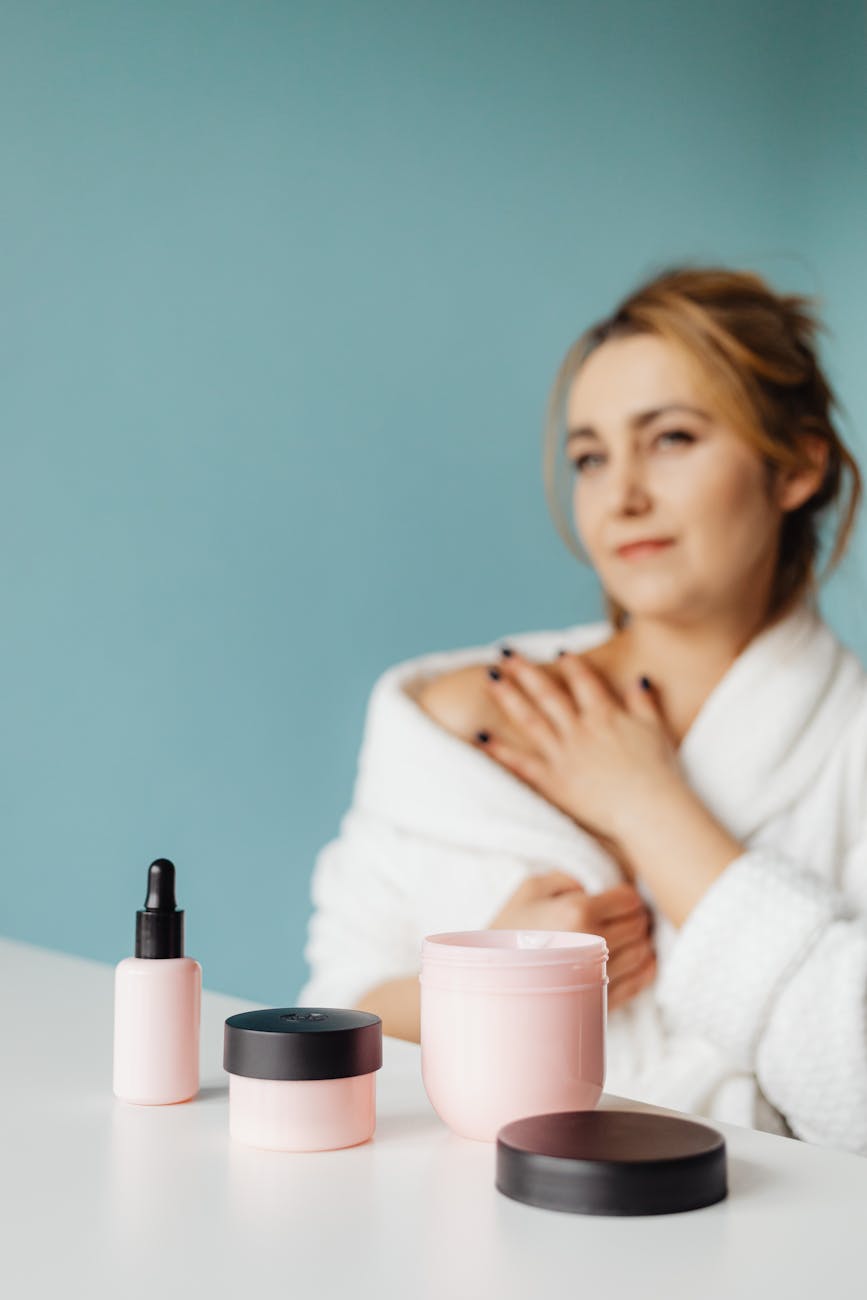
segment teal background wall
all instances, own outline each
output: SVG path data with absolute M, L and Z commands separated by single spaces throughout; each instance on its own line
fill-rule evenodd
M 0 537 L 3 702 L 0 933 L 113 962 L 129 952 L 150 858 L 175 858 L 191 953 L 203 961 L 207 985 L 274 1004 L 292 1000 L 302 982 L 311 864 L 348 804 L 369 686 L 390 662 L 417 653 L 600 616 L 595 580 L 563 550 L 545 510 L 540 471 L 540 427 L 548 386 L 567 344 L 641 276 L 671 260 L 714 260 L 758 269 L 781 288 L 819 294 L 832 332 L 824 356 L 849 413 L 844 427 L 863 450 L 867 405 L 863 360 L 867 178 L 863 14 L 853 0 L 821 10 L 807 0 L 700 7 L 687 3 L 352 2 L 6 2 L 0 9 L 0 329 L 2 333 Z M 848 566 L 823 597 L 828 621 L 867 656 L 863 595 L 867 553 L 863 525 Z

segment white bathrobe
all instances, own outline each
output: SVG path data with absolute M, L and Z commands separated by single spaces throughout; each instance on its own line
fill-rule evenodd
M 713 884 L 678 930 L 663 916 L 644 885 L 638 886 L 654 913 L 658 970 L 654 985 L 608 1015 L 606 1091 L 867 1155 L 867 671 L 806 602 L 750 642 L 709 695 L 679 749 L 686 781 L 746 849 Z M 581 652 L 610 638 L 612 627 L 605 621 L 559 629 L 512 634 L 490 644 L 424 655 L 393 665 L 378 678 L 370 696 L 352 803 L 335 838 L 320 851 L 313 870 L 311 917 L 305 955 L 312 972 L 297 1001 L 304 1005 L 349 1006 L 379 982 L 418 972 L 422 937 L 439 931 L 484 928 L 526 876 L 556 868 L 570 872 L 593 894 L 621 881 L 621 868 L 597 840 L 493 759 L 440 727 L 415 702 L 414 691 L 428 677 L 469 664 L 498 662 L 500 644 L 510 643 L 531 659 L 551 660 L 560 647 Z

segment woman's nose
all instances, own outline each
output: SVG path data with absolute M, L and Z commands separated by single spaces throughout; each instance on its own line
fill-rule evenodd
M 643 511 L 651 501 L 644 468 L 639 457 L 629 456 L 612 463 L 608 479 L 611 511 L 617 513 Z

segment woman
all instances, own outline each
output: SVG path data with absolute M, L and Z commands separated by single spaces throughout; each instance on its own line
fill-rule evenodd
M 545 451 L 546 482 L 558 529 L 575 550 L 557 495 L 561 452 L 572 463 L 571 516 L 606 596 L 607 620 L 409 660 L 382 674 L 371 695 L 352 806 L 315 866 L 304 1003 L 355 1005 L 381 1014 L 386 1033 L 418 1039 L 418 948 L 426 932 L 488 926 L 585 930 L 605 935 L 610 951 L 607 1091 L 867 1154 L 867 672 L 821 620 L 816 604 L 819 528 L 830 506 L 842 507 L 829 570 L 839 562 L 850 537 L 861 496 L 861 475 L 833 425 L 834 397 L 814 353 L 817 323 L 805 298 L 775 294 L 759 276 L 715 268 L 674 268 L 642 285 L 568 351 L 551 394 Z

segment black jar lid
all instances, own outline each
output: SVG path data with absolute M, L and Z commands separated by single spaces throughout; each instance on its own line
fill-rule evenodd
M 315 1007 L 289 1007 L 238 1013 L 225 1021 L 223 1066 L 230 1074 L 261 1079 L 296 1080 L 334 1079 L 365 1075 L 379 1069 L 382 1064 L 382 1020 L 376 1015 L 355 1010 Z
M 599 1215 L 649 1215 L 693 1210 L 721 1201 L 727 1194 L 726 1150 L 723 1136 L 710 1126 L 673 1115 L 609 1109 L 544 1114 L 513 1121 L 499 1130 L 496 1146 L 496 1187 L 510 1198 L 543 1208 Z

